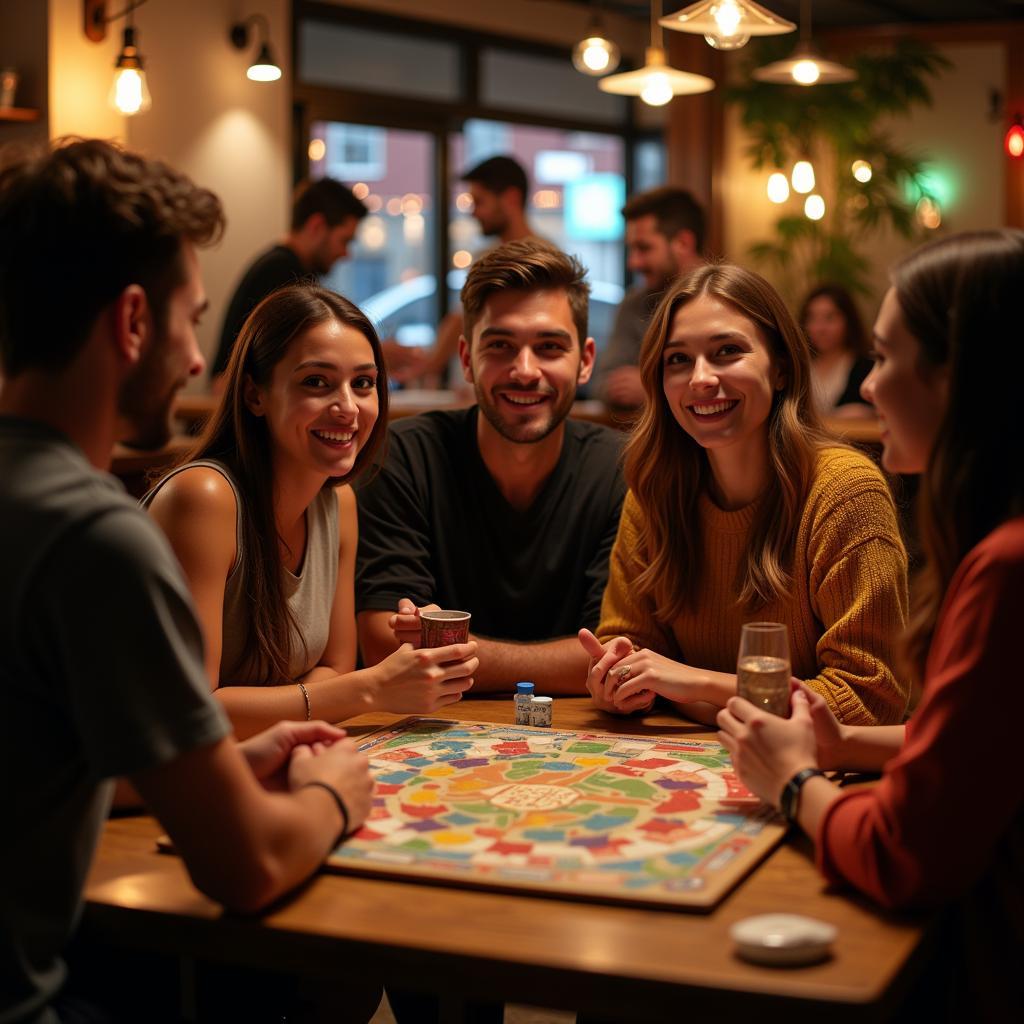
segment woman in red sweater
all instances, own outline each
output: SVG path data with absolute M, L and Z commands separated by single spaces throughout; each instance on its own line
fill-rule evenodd
M 883 423 L 884 467 L 893 472 L 922 474 L 918 523 L 926 560 L 904 646 L 907 665 L 924 687 L 922 701 L 907 726 L 847 727 L 838 725 L 820 697 L 794 683 L 791 718 L 775 719 L 735 697 L 717 716 L 722 737 L 745 784 L 815 839 L 819 866 L 830 881 L 850 883 L 887 907 L 946 906 L 959 952 L 959 977 L 967 983 L 972 1019 L 1021 1019 L 1024 928 L 1024 773 L 1020 765 L 1020 691 L 1024 650 L 1024 404 L 1018 392 L 1024 377 L 1019 301 L 1024 278 L 1024 231 L 1007 229 L 956 236 L 921 248 L 895 268 L 875 326 L 876 363 L 861 392 L 875 406 Z M 878 786 L 840 792 L 820 769 L 885 770 Z

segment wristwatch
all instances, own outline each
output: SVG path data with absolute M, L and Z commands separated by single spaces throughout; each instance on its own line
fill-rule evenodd
M 824 772 L 816 768 L 805 768 L 794 775 L 786 784 L 781 794 L 780 803 L 781 812 L 789 823 L 795 823 L 799 808 L 800 795 L 803 786 L 808 779 L 817 776 L 824 776 Z

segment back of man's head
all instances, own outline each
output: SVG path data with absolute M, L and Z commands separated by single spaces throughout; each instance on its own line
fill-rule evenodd
M 352 217 L 358 221 L 367 215 L 368 211 L 364 204 L 357 198 L 347 186 L 331 178 L 322 178 L 310 183 L 305 181 L 296 188 L 293 203 L 291 228 L 294 232 L 300 230 L 313 215 L 320 214 L 329 227 L 334 227 Z
M 694 236 L 696 253 L 703 253 L 705 236 L 705 211 L 688 190 L 671 186 L 665 186 L 646 191 L 631 197 L 622 208 L 622 214 L 626 221 L 632 221 L 647 216 L 654 216 L 658 232 L 671 241 L 682 230 L 690 231 Z
M 131 283 L 144 287 L 157 327 L 161 330 L 169 295 L 186 280 L 181 248 L 184 240 L 203 246 L 220 238 L 225 220 L 218 197 L 160 161 L 150 160 L 99 140 L 60 141 L 51 148 L 10 153 L 0 166 L 0 365 L 10 378 L 28 369 L 61 370 L 76 356 L 101 312 Z
M 581 346 L 587 337 L 589 285 L 586 281 L 586 271 L 579 261 L 546 241 L 532 237 L 499 245 L 475 262 L 467 275 L 461 294 L 465 338 L 471 342 L 473 327 L 481 315 L 490 296 L 497 292 L 511 291 L 534 292 L 538 291 L 565 290 Z
M 462 180 L 478 184 L 489 191 L 499 195 L 511 188 L 517 191 L 524 209 L 529 186 L 526 172 L 519 162 L 509 156 L 496 156 L 483 161 L 461 175 Z

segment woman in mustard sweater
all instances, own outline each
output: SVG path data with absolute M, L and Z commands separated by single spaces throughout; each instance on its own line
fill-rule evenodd
M 787 624 L 793 672 L 823 697 L 840 722 L 855 724 L 899 723 L 908 708 L 908 687 L 893 673 L 893 650 L 907 614 L 907 561 L 886 479 L 867 457 L 823 435 L 811 402 L 808 345 L 779 296 L 763 278 L 735 265 L 704 266 L 678 281 L 662 299 L 645 337 L 639 363 L 648 400 L 624 456 L 629 493 L 625 501 L 597 634 L 581 630 L 580 641 L 593 659 L 587 685 L 596 704 L 607 711 L 630 712 L 645 708 L 660 694 L 691 716 L 708 722 L 736 691 L 735 667 L 741 624 L 751 621 L 777 621 Z

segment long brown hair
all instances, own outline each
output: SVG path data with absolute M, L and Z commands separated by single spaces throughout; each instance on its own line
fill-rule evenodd
M 246 377 L 262 388 L 269 385 L 273 371 L 294 340 L 314 326 L 332 321 L 354 328 L 370 342 L 378 370 L 376 386 L 379 405 L 378 418 L 349 475 L 329 479 L 324 486 L 338 486 L 356 477 L 373 459 L 386 434 L 388 395 L 386 368 L 377 333 L 368 319 L 352 302 L 318 285 L 303 283 L 280 288 L 257 305 L 243 325 L 225 373 L 226 388 L 217 407 L 195 445 L 177 465 L 200 459 L 215 459 L 228 466 L 244 497 L 240 509 L 246 543 L 239 555 L 250 605 L 246 643 L 254 668 L 270 682 L 288 682 L 291 647 L 289 639 L 291 628 L 301 636 L 301 626 L 295 622 L 286 603 L 273 502 L 271 439 L 266 419 L 250 412 L 244 399 Z
M 731 306 L 759 327 L 784 378 L 783 388 L 775 392 L 768 422 L 771 479 L 752 527 L 746 560 L 737 583 L 741 603 L 752 610 L 786 594 L 790 587 L 793 546 L 819 448 L 832 443 L 822 431 L 810 397 L 810 356 L 806 340 L 775 290 L 761 276 L 732 264 L 704 265 L 678 280 L 659 302 L 642 344 L 639 364 L 647 401 L 625 452 L 625 477 L 643 513 L 639 544 L 646 567 L 634 583 L 640 594 L 653 598 L 658 618 L 669 622 L 695 603 L 699 591 L 702 543 L 698 505 L 700 494 L 708 490 L 711 471 L 706 452 L 676 421 L 663 393 L 663 350 L 677 309 L 706 294 Z
M 907 329 L 921 343 L 923 368 L 948 368 L 948 403 L 919 488 L 918 524 L 925 562 L 917 583 L 903 650 L 909 669 L 921 680 L 942 601 L 959 564 L 970 550 L 1006 519 L 1024 512 L 1024 465 L 1019 454 L 1024 445 L 1024 406 L 1010 394 L 993 399 L 993 364 L 990 353 L 998 353 L 997 378 L 1015 388 L 1024 377 L 1024 345 L 1021 340 L 1019 305 L 1024 273 L 1024 230 L 1006 229 L 959 234 L 921 247 L 894 268 L 890 277 Z

